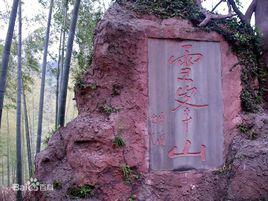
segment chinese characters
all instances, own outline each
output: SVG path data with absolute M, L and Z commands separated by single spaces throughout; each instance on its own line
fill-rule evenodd
M 194 80 L 191 75 L 192 69 L 194 65 L 200 62 L 204 56 L 200 53 L 191 53 L 192 45 L 188 44 L 182 46 L 183 50 L 183 55 L 178 57 L 172 56 L 168 59 L 169 64 L 174 64 L 179 68 L 179 72 L 177 77 L 177 81 L 179 85 L 176 90 L 175 95 L 175 100 L 176 106 L 172 110 L 172 112 L 183 112 L 183 118 L 181 119 L 183 126 L 183 131 L 185 138 L 184 146 L 181 152 L 177 152 L 178 147 L 175 145 L 168 153 L 168 157 L 171 159 L 178 157 L 187 157 L 191 156 L 196 157 L 200 157 L 202 161 L 206 161 L 206 146 L 202 144 L 199 152 L 190 152 L 190 148 L 192 143 L 191 139 L 189 139 L 190 125 L 193 118 L 191 115 L 191 110 L 199 109 L 208 108 L 208 104 L 201 104 L 193 103 L 193 96 L 197 95 L 198 89 L 194 84 Z
M 164 131 L 163 130 L 163 125 L 165 122 L 165 116 L 163 112 L 159 114 L 153 114 L 150 118 L 151 124 L 152 122 L 152 127 L 155 126 L 159 126 L 161 130 L 161 132 L 155 132 L 151 133 L 152 137 L 152 141 L 153 145 L 158 146 L 162 146 L 162 147 L 166 145 L 166 135 Z

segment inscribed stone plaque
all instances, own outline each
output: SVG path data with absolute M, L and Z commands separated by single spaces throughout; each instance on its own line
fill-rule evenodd
M 219 43 L 213 42 L 182 41 L 158 39 L 149 39 L 148 46 L 149 78 L 149 123 L 150 145 L 150 168 L 153 170 L 175 170 L 210 169 L 218 167 L 223 164 L 223 108 L 222 97 L 221 74 L 221 56 Z

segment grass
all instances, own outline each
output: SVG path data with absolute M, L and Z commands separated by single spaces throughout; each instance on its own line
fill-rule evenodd
M 75 199 L 76 198 L 89 198 L 93 196 L 94 196 L 94 188 L 95 190 L 94 186 L 88 185 L 83 185 L 85 186 L 76 187 L 72 187 L 67 190 L 67 193 L 70 197 Z
M 117 135 L 117 137 L 116 135 L 113 141 L 113 145 L 117 148 L 121 148 L 125 146 L 125 144 L 124 140 L 121 135 Z

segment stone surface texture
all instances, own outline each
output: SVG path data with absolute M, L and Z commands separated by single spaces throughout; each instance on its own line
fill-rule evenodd
M 208 33 L 195 28 L 187 21 L 175 18 L 162 20 L 150 15 L 140 16 L 115 4 L 107 12 L 97 27 L 95 33 L 93 62 L 85 76 L 80 88 L 76 88 L 76 99 L 79 112 L 78 117 L 54 134 L 50 140 L 47 148 L 37 155 L 35 177 L 44 183 L 61 183 L 63 187 L 50 192 L 38 193 L 39 200 L 50 200 L 63 201 L 71 199 L 68 193 L 68 189 L 77 186 L 89 185 L 94 186 L 94 196 L 83 200 L 123 201 L 132 200 L 156 201 L 203 200 L 208 201 L 217 200 L 256 200 L 268 198 L 268 167 L 267 132 L 258 135 L 256 140 L 248 140 L 246 135 L 240 134 L 235 127 L 245 121 L 259 122 L 257 126 L 263 133 L 263 127 L 267 126 L 267 118 L 262 118 L 257 121 L 256 118 L 247 119 L 240 115 L 240 93 L 241 89 L 240 76 L 240 67 L 236 67 L 231 71 L 233 65 L 237 63 L 237 57 L 231 53 L 231 49 L 221 36 L 214 32 Z M 224 113 L 224 154 L 227 164 L 219 170 L 182 172 L 164 171 L 149 171 L 148 100 L 148 53 L 147 44 L 148 38 L 164 38 L 182 40 L 212 41 L 220 43 L 222 63 L 222 78 Z M 122 136 L 126 145 L 121 148 L 117 148 L 114 143 L 115 136 Z M 130 174 L 123 173 L 129 166 L 131 170 Z

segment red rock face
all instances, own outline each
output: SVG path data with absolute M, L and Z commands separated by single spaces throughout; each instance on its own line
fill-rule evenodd
M 240 95 L 241 87 L 239 66 L 230 71 L 237 62 L 236 56 L 232 54 L 231 49 L 221 36 L 213 32 L 209 33 L 200 31 L 192 26 L 188 21 L 176 19 L 161 20 L 153 16 L 139 16 L 115 4 L 109 9 L 104 18 L 98 25 L 95 33 L 93 62 L 84 78 L 83 88 L 76 88 L 76 98 L 79 112 L 79 116 L 55 134 L 49 142 L 49 146 L 36 157 L 36 177 L 46 183 L 52 183 L 58 181 L 62 184 L 62 188 L 39 196 L 46 200 L 69 200 L 68 189 L 77 186 L 89 185 L 94 186 L 95 195 L 90 200 L 105 200 L 109 201 L 128 200 L 131 196 L 138 200 L 223 200 L 228 197 L 228 187 L 229 183 L 227 174 L 217 174 L 211 171 L 203 172 L 154 172 L 149 170 L 149 139 L 147 123 L 148 119 L 148 51 L 147 46 L 148 38 L 164 38 L 220 42 L 221 47 L 223 96 L 224 108 L 224 121 L 225 157 L 229 155 L 229 147 L 235 134 L 234 129 L 242 121 L 239 116 L 240 108 Z M 122 136 L 126 145 L 121 148 L 116 147 L 113 142 L 116 136 Z M 129 167 L 132 172 L 123 174 L 124 167 Z M 233 187 L 232 196 L 237 191 Z

